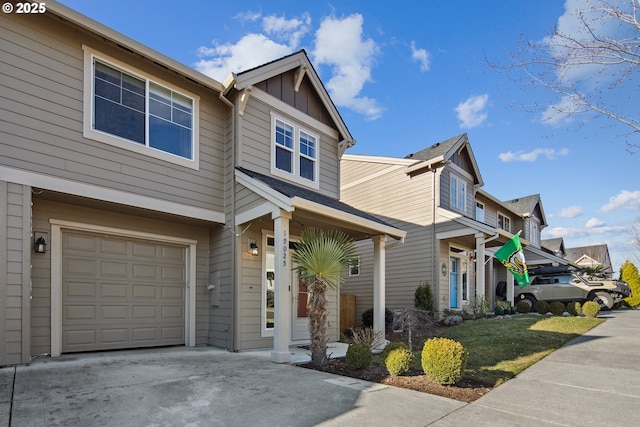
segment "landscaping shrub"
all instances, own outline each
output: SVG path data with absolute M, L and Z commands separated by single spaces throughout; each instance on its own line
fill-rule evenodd
M 456 383 L 462 377 L 468 358 L 468 351 L 459 342 L 446 338 L 433 338 L 426 341 L 422 350 L 421 359 L 422 367 L 425 374 L 430 380 L 438 384 L 445 385 L 451 385 Z
M 426 282 L 421 282 L 415 292 L 414 299 L 414 304 L 416 308 L 429 312 L 433 312 L 433 296 L 432 292 L 431 287 L 428 281 L 424 281 Z
M 409 349 L 398 348 L 391 351 L 385 359 L 385 365 L 389 373 L 394 376 L 403 374 L 407 372 L 410 368 L 413 361 L 413 354 Z
M 574 316 L 578 316 L 581 312 L 581 306 L 580 302 L 576 301 L 571 302 L 567 303 L 566 310 L 569 313 Z
M 382 359 L 385 360 L 391 351 L 398 349 L 409 349 L 407 344 L 403 342 L 397 341 L 399 342 L 391 342 L 387 345 L 386 345 L 381 354 Z
M 363 326 L 368 327 L 373 327 L 373 322 L 374 312 L 373 308 L 365 310 L 362 314 L 362 320 Z M 393 320 L 393 312 L 387 308 L 385 310 L 385 325 L 391 324 Z
M 545 315 L 550 309 L 549 305 L 550 304 L 545 301 L 538 301 L 535 306 L 535 308 L 536 312 L 542 315 Z
M 582 307 L 582 313 L 587 317 L 592 318 L 596 318 L 598 315 L 600 311 L 600 306 L 597 302 L 593 301 L 586 301 Z
M 561 316 L 565 311 L 565 306 L 564 304 L 560 302 L 554 301 L 549 306 L 549 311 L 551 311 L 554 315 Z
M 349 345 L 346 354 L 346 362 L 349 367 L 353 369 L 362 369 L 370 366 L 372 362 L 372 357 L 371 348 L 368 344 L 364 343 L 358 343 Z
M 530 312 L 531 308 L 527 302 L 520 300 L 516 305 L 516 309 L 518 313 L 521 313 L 526 314 Z

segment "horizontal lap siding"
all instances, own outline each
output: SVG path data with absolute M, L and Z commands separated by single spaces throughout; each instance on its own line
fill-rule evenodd
M 223 211 L 223 136 L 226 111 L 217 100 L 216 94 L 197 85 L 175 77 L 161 69 L 99 42 L 54 20 L 43 16 L 37 20 L 25 20 L 8 16 L 1 22 L 7 39 L 0 46 L 0 70 L 4 76 L 0 84 L 0 111 L 5 121 L 0 132 L 3 141 L 0 164 L 62 178 L 180 203 L 200 208 Z M 82 42 L 165 81 L 200 95 L 200 171 L 195 170 L 84 138 L 82 134 L 83 116 L 83 59 Z
M 51 229 L 49 221 L 52 218 L 69 221 L 133 230 L 162 235 L 167 235 L 188 239 L 197 240 L 196 255 L 196 345 L 203 345 L 207 343 L 209 323 L 209 295 L 206 287 L 209 281 L 209 241 L 210 229 L 203 227 L 113 212 L 46 200 L 34 197 L 33 204 L 33 231 L 46 233 L 51 237 Z M 51 302 L 51 286 L 50 253 L 33 255 L 31 318 L 31 333 L 32 337 L 31 354 L 36 355 L 50 352 L 51 330 L 50 314 Z

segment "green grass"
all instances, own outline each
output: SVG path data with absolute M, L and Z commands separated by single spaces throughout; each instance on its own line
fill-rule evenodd
M 498 386 L 568 342 L 603 322 L 603 319 L 578 317 L 560 317 L 518 316 L 510 319 L 496 320 L 468 321 L 447 330 L 440 336 L 459 341 L 469 352 L 469 359 L 462 379 L 491 387 Z M 415 348 L 414 359 L 419 361 L 422 348 Z

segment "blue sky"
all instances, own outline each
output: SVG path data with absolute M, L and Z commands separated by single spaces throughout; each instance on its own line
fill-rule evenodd
M 585 121 L 560 115 L 544 121 L 544 111 L 526 106 L 561 103 L 562 98 L 541 88 L 524 84 L 524 79 L 486 65 L 485 57 L 492 63 L 509 63 L 521 40 L 542 41 L 556 24 L 567 33 L 572 31 L 570 12 L 584 0 L 551 1 L 510 0 L 352 1 L 272 1 L 64 0 L 60 2 L 170 57 L 221 81 L 231 71 L 237 72 L 305 48 L 357 143 L 348 153 L 401 157 L 466 131 L 485 183 L 484 189 L 502 201 L 540 193 L 549 226 L 543 230 L 543 238 L 564 237 L 566 247 L 608 243 L 616 273 L 626 258 L 638 264 L 640 257 L 631 244 L 631 227 L 640 219 L 640 153 L 630 154 L 621 135 L 627 130 L 611 120 L 598 119 Z M 612 92 L 610 101 L 640 115 L 637 84 L 623 99 Z

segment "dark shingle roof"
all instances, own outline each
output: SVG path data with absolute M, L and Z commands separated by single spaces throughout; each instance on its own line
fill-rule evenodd
M 540 194 L 536 194 L 534 195 L 528 196 L 510 200 L 503 202 L 504 206 L 505 205 L 515 212 L 519 213 L 521 215 L 527 214 L 532 212 L 535 206 L 540 200 Z
M 460 139 L 467 134 L 461 134 L 447 140 L 437 143 L 427 148 L 422 150 L 415 153 L 409 154 L 404 158 L 409 159 L 421 160 L 426 161 L 446 154 Z
M 238 166 L 237 170 L 265 184 L 271 188 L 288 197 L 299 197 L 334 209 L 366 219 L 388 227 L 398 228 L 383 221 L 371 214 L 364 212 L 338 200 L 311 190 L 286 182 L 276 178 L 258 173 Z

